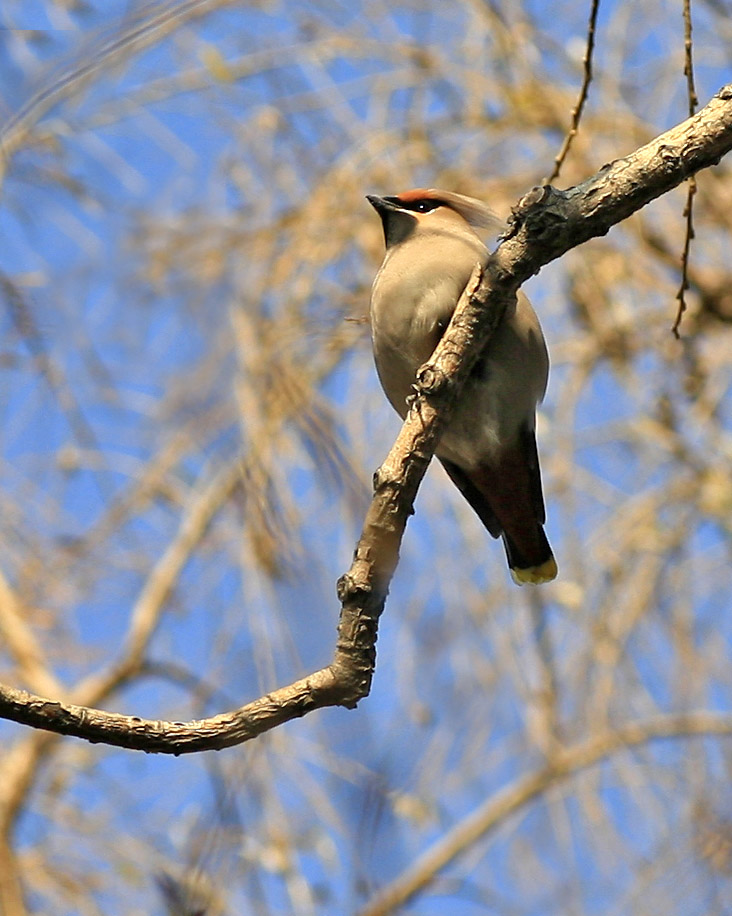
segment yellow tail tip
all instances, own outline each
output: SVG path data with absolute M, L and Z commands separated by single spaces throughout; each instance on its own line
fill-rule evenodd
M 555 579 L 558 573 L 558 568 L 554 556 L 549 559 L 539 566 L 531 567 L 523 569 L 511 568 L 510 570 L 513 580 L 517 585 L 546 583 Z

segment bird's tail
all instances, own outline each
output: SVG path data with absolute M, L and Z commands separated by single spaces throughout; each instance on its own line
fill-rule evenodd
M 558 568 L 551 548 L 544 531 L 543 526 L 538 525 L 531 540 L 531 546 L 530 555 L 526 555 L 504 530 L 502 536 L 511 575 L 514 582 L 519 585 L 530 584 L 539 584 L 551 581 L 557 576 Z
M 545 516 L 540 473 L 533 429 L 527 427 L 518 442 L 512 447 L 503 449 L 490 463 L 466 470 L 443 458 L 442 463 L 450 477 L 474 509 L 489 532 L 495 537 L 502 537 L 512 578 L 516 584 L 539 584 L 551 581 L 557 576 L 558 568 L 543 527 Z

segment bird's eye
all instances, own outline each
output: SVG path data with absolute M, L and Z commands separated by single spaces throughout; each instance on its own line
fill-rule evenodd
M 425 213 L 434 210 L 439 206 L 439 202 L 431 199 L 422 199 L 417 201 L 413 205 L 413 209 L 419 212 Z

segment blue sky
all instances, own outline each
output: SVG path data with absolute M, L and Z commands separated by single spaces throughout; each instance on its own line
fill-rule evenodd
M 148 574 L 175 539 L 188 508 L 225 464 L 259 449 L 258 432 L 280 408 L 256 409 L 275 388 L 266 373 L 294 366 L 293 383 L 314 377 L 318 400 L 269 430 L 272 447 L 251 470 L 256 486 L 231 493 L 182 569 L 145 656 L 155 671 L 104 702 L 111 708 L 142 715 L 179 718 L 218 712 L 329 663 L 336 625 L 335 581 L 350 562 L 373 472 L 399 428 L 376 385 L 365 326 L 343 320 L 363 316 L 382 243 L 363 195 L 441 182 L 494 196 L 504 210 L 547 171 L 562 139 L 541 88 L 556 83 L 564 116 L 576 96 L 586 8 L 563 2 L 548 17 L 543 4 L 496 7 L 525 43 L 512 50 L 471 4 L 378 6 L 311 3 L 224 7 L 114 61 L 104 52 L 123 24 L 173 5 L 98 4 L 71 9 L 42 1 L 5 4 L 0 44 L 0 108 L 6 119 L 92 61 L 99 67 L 31 121 L 34 141 L 11 154 L 0 198 L 0 270 L 17 286 L 21 305 L 4 302 L 1 383 L 4 575 L 20 590 L 57 676 L 67 685 L 115 657 Z M 355 711 L 325 710 L 246 747 L 211 757 L 164 759 L 63 743 L 29 794 L 16 836 L 21 850 L 39 844 L 61 873 L 104 875 L 88 898 L 102 912 L 163 912 L 152 878 L 161 869 L 200 860 L 231 895 L 231 912 L 348 912 L 412 861 L 487 798 L 542 762 L 534 727 L 544 668 L 533 637 L 537 603 L 507 584 L 502 555 L 433 467 L 417 502 L 381 629 L 374 691 Z M 642 431 L 665 393 L 678 408 L 680 428 L 698 464 L 720 440 L 717 427 L 699 418 L 664 350 L 676 274 L 644 255 L 616 262 L 627 275 L 608 290 L 607 327 L 623 329 L 631 354 L 624 363 L 603 352 L 580 386 L 581 353 L 594 339 L 569 290 L 606 270 L 604 257 L 635 250 L 639 238 L 625 227 L 545 271 L 529 285 L 554 356 L 554 371 L 539 428 L 552 536 L 564 577 L 536 600 L 554 650 L 562 725 L 571 740 L 592 732 L 597 686 L 611 678 L 610 718 L 690 708 L 729 710 L 727 533 L 719 519 L 694 516 L 683 497 L 661 498 L 684 480 L 684 470 Z M 691 833 L 690 744 L 668 742 L 596 769 L 521 811 L 452 867 L 409 913 L 604 913 L 623 900 L 634 870 L 618 853 L 606 867 L 592 841 L 595 797 L 616 839 L 651 860 L 670 832 Z M 659 25 L 655 8 L 602 3 L 595 84 L 567 184 L 685 116 L 678 9 Z M 633 528 L 634 513 L 658 497 L 662 531 L 690 524 L 690 538 L 656 562 L 643 543 L 617 560 L 614 540 Z M 698 91 L 702 104 L 729 74 L 710 12 L 698 6 Z M 213 788 L 222 779 L 244 828 L 218 831 Z M 616 667 L 608 672 L 592 655 L 603 626 L 620 634 Z M 699 772 L 723 783 L 726 760 L 718 745 L 695 752 Z M 655 205 L 648 218 L 665 227 L 681 226 L 682 193 Z M 249 525 L 263 499 L 276 543 L 273 562 Z M 645 570 L 659 578 L 653 597 L 631 622 L 622 612 L 643 589 Z M 669 624 L 683 617 L 700 654 L 691 665 Z M 721 262 L 704 241 L 720 230 L 710 217 L 693 250 L 699 264 Z M 214 700 L 190 692 L 191 678 L 214 690 Z M 271 864 L 282 847 L 290 857 L 289 871 Z M 26 731 L 6 724 L 7 741 L 23 741 Z M 622 323 L 630 312 L 644 344 Z M 699 657 L 708 659 L 709 679 L 698 677 Z M 136 483 L 156 471 L 148 492 Z

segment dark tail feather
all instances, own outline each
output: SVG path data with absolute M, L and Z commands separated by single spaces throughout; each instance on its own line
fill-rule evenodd
M 532 552 L 531 559 L 526 558 L 507 533 L 503 533 L 502 538 L 512 578 L 516 584 L 538 584 L 550 581 L 556 577 L 558 570 L 551 548 L 542 526 L 538 525 L 534 538 L 538 545 Z
M 506 449 L 498 455 L 494 463 L 466 471 L 448 460 L 440 459 L 448 475 L 470 504 L 489 532 L 495 537 L 502 537 L 512 577 L 517 584 L 549 582 L 557 576 L 557 566 L 543 528 L 545 516 L 539 466 L 533 429 L 526 428 L 514 447 Z
M 465 472 L 457 465 L 445 459 L 439 459 L 448 475 L 472 507 L 489 533 L 496 539 L 503 534 L 502 528 L 486 497 L 481 492 L 471 481 Z

